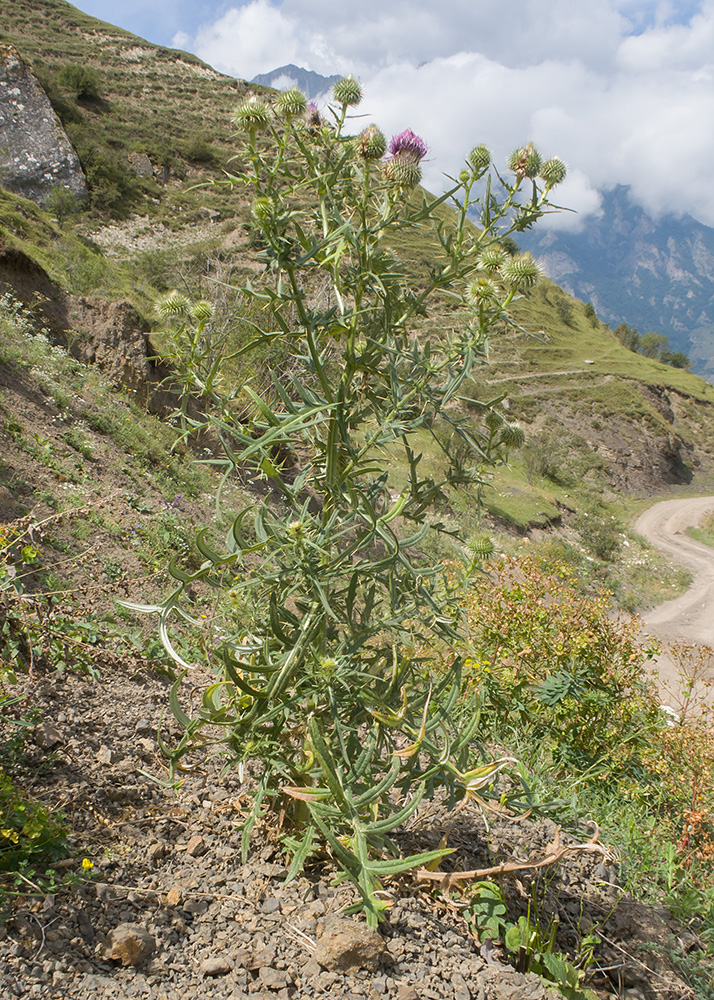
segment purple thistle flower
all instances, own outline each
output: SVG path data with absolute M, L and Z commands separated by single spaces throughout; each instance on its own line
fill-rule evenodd
M 307 105 L 306 114 L 307 124 L 313 128 L 319 127 L 322 123 L 322 121 L 318 106 L 315 101 L 310 101 Z
M 389 146 L 389 150 L 392 155 L 403 153 L 413 156 L 418 161 L 422 159 L 427 153 L 427 146 L 423 139 L 418 136 L 410 129 L 406 129 L 401 133 L 392 137 Z

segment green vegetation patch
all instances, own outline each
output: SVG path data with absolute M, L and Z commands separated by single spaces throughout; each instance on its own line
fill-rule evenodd
M 686 534 L 698 541 L 710 546 L 714 547 L 714 511 L 703 517 L 699 525 L 695 527 L 687 527 Z

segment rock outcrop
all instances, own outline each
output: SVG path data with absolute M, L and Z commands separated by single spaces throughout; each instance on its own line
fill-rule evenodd
M 0 44 L 0 184 L 10 190 L 39 203 L 44 203 L 55 185 L 66 188 L 81 199 L 87 196 L 86 180 L 76 153 L 45 93 L 27 65 L 13 46 Z
M 96 298 L 68 294 L 52 281 L 42 267 L 19 250 L 0 246 L 0 293 L 5 287 L 22 303 L 35 314 L 53 341 L 64 344 L 73 356 L 85 363 L 97 365 L 109 380 L 135 392 L 137 400 L 157 414 L 163 414 L 176 408 L 176 396 L 164 384 L 171 376 L 171 369 L 165 364 L 154 360 L 156 352 L 149 340 L 147 324 L 128 301 L 110 302 Z

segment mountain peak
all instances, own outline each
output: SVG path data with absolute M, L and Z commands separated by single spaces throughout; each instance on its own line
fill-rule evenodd
M 251 82 L 281 90 L 286 90 L 296 86 L 310 98 L 321 97 L 340 79 L 340 75 L 333 75 L 328 77 L 292 64 L 286 64 L 267 73 L 255 76 Z

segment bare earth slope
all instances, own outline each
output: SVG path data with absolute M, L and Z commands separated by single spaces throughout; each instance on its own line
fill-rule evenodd
M 685 532 L 688 527 L 698 525 L 704 515 L 714 507 L 714 496 L 663 501 L 648 509 L 636 522 L 635 529 L 654 545 L 671 556 L 693 573 L 693 585 L 679 598 L 665 602 L 643 615 L 647 630 L 664 644 L 683 642 L 714 647 L 714 549 L 689 537 Z M 668 695 L 677 699 L 681 686 L 672 658 L 664 654 L 657 660 L 657 669 Z

